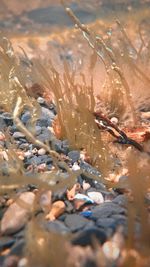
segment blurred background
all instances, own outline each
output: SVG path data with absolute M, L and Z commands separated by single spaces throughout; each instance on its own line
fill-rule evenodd
M 93 52 L 79 30 L 74 28 L 73 22 L 66 13 L 60 0 L 28 0 L 24 1 L 16 0 L 0 0 L 0 27 L 1 35 L 8 37 L 11 41 L 16 52 L 22 53 L 20 47 L 24 49 L 29 58 L 37 57 L 46 64 L 50 59 L 59 72 L 62 73 L 64 60 L 66 60 L 72 69 L 76 71 L 76 75 L 79 72 L 84 71 L 85 74 L 89 73 L 89 67 L 91 64 L 91 56 Z M 150 0 L 75 0 L 66 0 L 65 5 L 71 8 L 82 23 L 84 23 L 90 27 L 96 34 L 101 34 L 105 40 L 113 32 L 113 37 L 117 30 L 117 26 L 115 20 L 119 19 L 122 25 L 127 32 L 130 39 L 138 49 L 140 47 L 141 41 L 139 37 L 139 24 L 142 31 L 144 30 L 143 36 L 149 35 L 150 23 Z M 105 71 L 102 63 L 99 59 L 96 64 L 96 68 L 93 72 L 94 81 L 97 92 L 104 82 Z M 139 84 L 137 87 L 137 92 L 139 92 Z

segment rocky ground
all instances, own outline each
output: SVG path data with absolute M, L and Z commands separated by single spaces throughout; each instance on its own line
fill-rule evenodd
M 0 266 L 7 267 L 44 266 L 60 266 L 60 261 L 56 262 L 50 254 L 48 261 L 39 253 L 38 261 L 32 250 L 27 235 L 31 227 L 30 236 L 34 238 L 35 254 L 38 245 L 46 250 L 46 246 L 44 246 L 44 234 L 48 239 L 57 234 L 60 239 L 65 237 L 64 245 L 69 253 L 68 262 L 69 266 L 98 266 L 93 252 L 96 247 L 100 248 L 103 256 L 104 266 L 118 266 L 122 249 L 126 240 L 128 235 L 127 202 L 127 194 L 118 189 L 107 189 L 105 185 L 100 181 L 101 173 L 89 164 L 81 151 L 70 149 L 67 140 L 58 140 L 53 132 L 52 123 L 56 115 L 56 109 L 54 104 L 47 104 L 43 98 L 39 97 L 37 100 L 41 107 L 41 116 L 37 121 L 35 129 L 35 134 L 36 138 L 43 142 L 50 142 L 52 149 L 57 152 L 67 165 L 72 172 L 82 171 L 77 177 L 72 184 L 69 185 L 69 178 L 68 174 L 62 165 L 57 169 L 51 156 L 47 153 L 45 149 L 33 144 L 27 140 L 25 135 L 18 130 L 12 119 L 11 114 L 1 111 L 0 116 L 0 129 L 1 165 L 1 177 L 8 179 L 8 183 L 1 184 L 0 211 L 0 218 L 1 222 L 0 231 Z M 12 172 L 9 168 L 10 154 L 6 152 L 11 148 L 12 153 L 15 149 L 18 159 L 23 166 L 22 169 L 26 180 L 18 186 L 9 182 L 14 174 L 20 179 L 21 173 Z M 26 127 L 30 118 L 30 112 L 25 110 L 21 117 L 23 123 Z M 38 176 L 44 177 L 45 174 L 47 187 L 39 184 L 36 180 Z M 137 219 L 136 226 L 136 234 L 138 235 L 140 225 Z M 31 226 L 32 222 L 38 229 L 35 233 Z M 10 139 L 6 138 L 6 128 L 12 138 Z M 98 178 L 97 180 L 91 179 L 91 174 Z M 75 253 L 76 259 L 74 263 L 72 253 Z M 15 148 L 10 147 L 11 142 L 15 144 Z M 31 250 L 27 254 L 27 245 Z M 59 186 L 64 180 L 64 186 Z M 35 177 L 31 183 L 29 179 Z M 15 169 L 14 161 L 12 165 Z M 38 235 L 42 232 L 42 237 Z M 50 248 L 53 249 L 52 243 Z M 59 252 L 55 251 L 55 255 Z

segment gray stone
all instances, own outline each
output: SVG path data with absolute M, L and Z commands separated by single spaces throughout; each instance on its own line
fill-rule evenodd
M 110 217 L 114 214 L 126 214 L 126 209 L 114 203 L 110 202 L 105 202 L 98 206 L 92 208 L 91 211 L 92 209 L 92 214 L 91 219 L 96 220 L 99 218 L 105 218 Z
M 96 221 L 96 225 L 99 227 L 104 228 L 109 228 L 113 226 L 115 222 L 115 219 L 113 218 L 100 218 Z
M 28 124 L 27 123 L 31 118 L 31 116 L 30 111 L 28 111 L 24 112 L 25 113 L 21 116 L 21 120 L 24 124 Z
M 93 191 L 88 192 L 87 194 L 91 200 L 92 199 L 94 202 L 94 203 L 98 204 L 102 204 L 104 201 L 103 195 L 99 192 Z
M 94 246 L 94 240 L 98 241 L 98 243 L 102 245 L 106 240 L 106 235 L 104 231 L 99 229 L 95 227 L 92 227 L 88 229 L 83 231 L 76 237 L 72 240 L 72 244 L 74 245 L 87 246 L 89 245 Z
M 68 156 L 71 160 L 73 164 L 74 163 L 77 162 L 80 158 L 80 152 L 76 150 L 72 150 L 74 151 L 70 151 L 68 154 Z
M 62 221 L 56 220 L 51 222 L 46 222 L 45 224 L 45 228 L 44 226 L 45 230 L 46 230 L 50 232 L 52 231 L 53 232 L 64 234 L 66 234 L 70 232 L 70 230 Z
M 18 139 L 25 137 L 25 136 L 26 135 L 21 132 L 17 131 L 13 133 L 13 138 Z
M 112 202 L 121 205 L 119 206 L 127 207 L 128 201 L 127 202 L 127 197 L 125 195 L 121 194 L 122 195 L 118 195 L 118 196 L 114 198 Z
M 87 219 L 77 214 L 68 214 L 65 219 L 65 221 L 64 221 L 66 226 L 70 228 L 69 229 L 73 232 L 75 232 L 83 229 L 90 221 Z

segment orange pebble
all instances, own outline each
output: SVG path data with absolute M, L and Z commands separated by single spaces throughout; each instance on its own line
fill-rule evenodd
M 59 200 L 60 201 L 57 201 L 53 203 L 50 211 L 46 216 L 45 218 L 48 220 L 53 221 L 62 214 L 64 213 L 65 209 L 65 204 L 64 202 Z
M 72 201 L 73 200 L 76 193 L 77 192 L 79 191 L 81 187 L 79 183 L 76 183 L 72 188 L 71 190 L 67 190 L 67 197 L 69 201 Z
M 0 141 L 5 141 L 6 139 L 5 135 L 0 131 Z

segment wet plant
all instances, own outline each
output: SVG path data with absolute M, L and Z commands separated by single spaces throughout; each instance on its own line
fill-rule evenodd
M 0 179 L 1 186 L 0 193 L 7 193 L 27 183 L 34 183 L 40 187 L 44 188 L 48 188 L 54 191 L 67 185 L 68 187 L 74 184 L 77 177 L 83 172 L 80 170 L 73 172 L 68 166 L 59 153 L 54 150 L 49 143 L 43 143 L 36 138 L 34 134 L 34 128 L 37 119 L 40 114 L 40 108 L 34 98 L 38 95 L 52 96 L 57 108 L 57 115 L 59 123 L 59 135 L 63 139 L 67 139 L 71 148 L 80 150 L 85 149 L 90 163 L 102 172 L 102 176 L 97 176 L 88 174 L 88 176 L 104 183 L 109 188 L 113 187 L 124 190 L 127 194 L 129 198 L 129 221 L 127 242 L 121 242 L 122 231 L 118 230 L 118 239 L 114 237 L 103 247 L 98 247 L 95 241 L 95 249 L 91 252 L 91 259 L 96 261 L 97 266 L 112 266 L 113 262 L 118 266 L 148 266 L 149 255 L 149 242 L 150 238 L 149 227 L 149 216 L 147 203 L 149 191 L 149 157 L 147 153 L 135 151 L 132 147 L 130 154 L 126 156 L 125 166 L 128 168 L 128 179 L 126 185 L 120 181 L 117 183 L 110 182 L 108 178 L 110 174 L 115 168 L 113 151 L 110 140 L 105 130 L 98 129 L 93 115 L 98 105 L 101 107 L 103 100 L 106 114 L 109 118 L 105 123 L 109 121 L 114 116 L 120 119 L 122 126 L 124 122 L 124 118 L 126 110 L 130 111 L 133 125 L 140 123 L 133 98 L 132 97 L 129 83 L 124 72 L 125 66 L 128 64 L 130 68 L 138 79 L 143 80 L 149 87 L 149 79 L 145 73 L 137 66 L 137 62 L 141 62 L 144 48 L 148 51 L 148 46 L 141 35 L 142 44 L 139 51 L 134 47 L 121 24 L 117 20 L 117 24 L 123 37 L 116 47 L 110 38 L 106 40 L 102 37 L 94 33 L 86 26 L 79 21 L 70 9 L 66 9 L 67 12 L 81 31 L 83 35 L 96 55 L 103 62 L 106 72 L 106 79 L 103 88 L 105 93 L 99 104 L 94 94 L 93 77 L 88 85 L 85 75 L 81 72 L 81 84 L 76 79 L 75 72 L 71 71 L 65 61 L 64 64 L 64 72 L 62 77 L 51 62 L 46 68 L 39 60 L 34 59 L 31 61 L 22 48 L 23 56 L 20 58 L 16 57 L 12 46 L 7 38 L 1 38 L 0 58 L 1 56 L 0 71 L 1 78 L 0 85 L 1 100 L 0 101 L 1 109 L 10 113 L 17 128 L 23 133 L 29 141 L 37 146 L 45 149 L 52 157 L 55 170 L 48 174 L 35 174 L 27 177 L 24 168 L 17 156 L 15 152 L 15 147 L 9 135 L 6 135 L 11 144 L 6 150 L 7 157 L 2 154 L 1 166 L 3 166 Z M 45 266 L 49 266 L 49 262 L 55 266 L 59 266 L 59 262 L 54 252 L 65 242 L 63 238 L 57 235 L 50 234 L 49 236 L 38 226 L 35 220 L 35 209 L 31 220 L 26 229 L 26 250 L 25 254 L 28 260 L 28 264 L 34 266 L 40 266 L 44 261 Z M 25 108 L 31 112 L 31 120 L 27 128 L 24 126 L 19 117 Z M 58 180 L 58 173 L 62 167 L 69 175 L 69 179 L 64 181 L 60 176 Z M 135 225 L 137 221 L 140 225 L 139 237 L 134 234 Z M 53 187 L 50 182 L 55 177 L 57 172 L 57 183 Z M 61 258 L 66 257 L 66 250 L 62 248 Z M 114 253 L 110 259 L 107 251 L 112 249 Z M 121 168 L 125 165 L 121 162 L 119 167 Z M 36 243 L 32 244 L 36 236 Z M 41 259 L 36 259 L 38 254 Z

